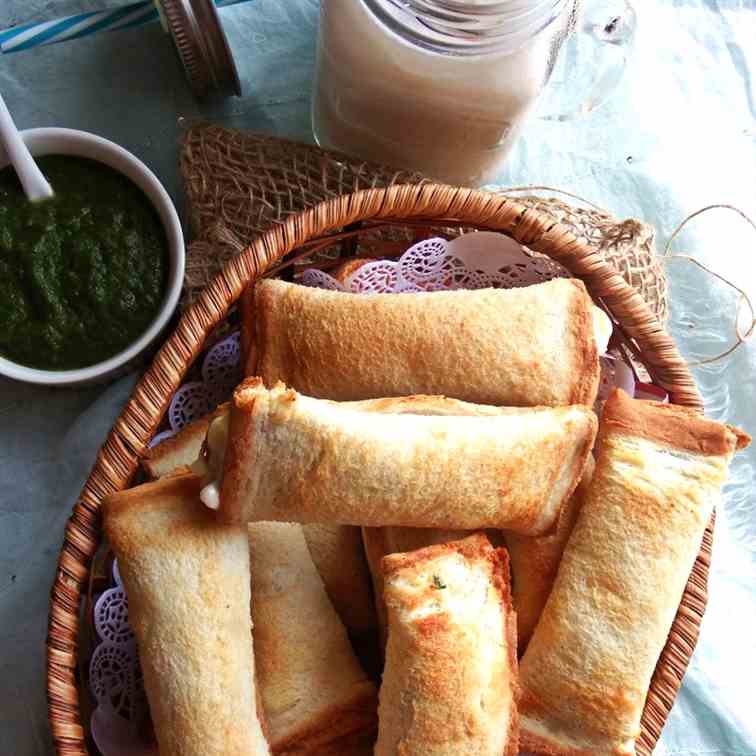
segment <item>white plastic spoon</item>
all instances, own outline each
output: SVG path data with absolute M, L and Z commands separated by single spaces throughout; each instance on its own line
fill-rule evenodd
M 5 148 L 10 163 L 14 168 L 17 174 L 28 199 L 33 202 L 51 198 L 54 193 L 52 188 L 39 168 L 22 139 L 3 98 L 0 94 L 0 140 Z

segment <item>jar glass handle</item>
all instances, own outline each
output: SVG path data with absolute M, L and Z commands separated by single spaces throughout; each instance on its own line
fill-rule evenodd
M 606 100 L 621 80 L 633 47 L 637 23 L 635 9 L 628 0 L 575 0 L 569 5 L 562 32 L 552 44 L 553 62 L 550 66 L 548 83 L 541 96 L 537 112 L 539 118 L 561 121 L 574 119 L 589 113 Z

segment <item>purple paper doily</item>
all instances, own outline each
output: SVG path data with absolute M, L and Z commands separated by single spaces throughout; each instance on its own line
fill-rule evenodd
M 175 393 L 170 403 L 167 415 L 170 428 L 154 436 L 150 444 L 150 448 L 175 435 L 187 425 L 212 411 L 220 404 L 228 400 L 234 389 L 243 379 L 240 361 L 240 333 L 236 331 L 209 349 L 204 359 L 201 370 L 202 380 L 184 383 Z
M 358 268 L 343 284 L 321 270 L 309 269 L 304 271 L 302 282 L 306 285 L 353 292 L 392 293 L 456 289 L 511 288 L 526 286 L 560 277 L 570 277 L 569 271 L 550 259 L 528 254 L 521 245 L 508 237 L 492 232 L 479 232 L 462 235 L 450 241 L 440 238 L 426 239 L 410 247 L 397 261 L 379 260 L 368 262 Z
M 148 710 L 134 634 L 128 622 L 128 601 L 119 575 L 116 561 L 113 561 L 112 586 L 100 595 L 94 605 L 94 625 L 99 642 L 95 649 L 89 664 L 89 688 L 98 704 L 91 717 L 92 736 L 99 750 L 106 756 L 157 756 L 157 747 L 145 739 L 143 726 L 148 717 Z

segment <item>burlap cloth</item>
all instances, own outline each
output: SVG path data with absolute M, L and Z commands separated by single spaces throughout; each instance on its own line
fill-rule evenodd
M 363 189 L 388 186 L 397 183 L 419 184 L 428 181 L 418 173 L 396 170 L 291 141 L 212 126 L 198 125 L 186 131 L 180 154 L 180 163 L 187 195 L 190 219 L 195 239 L 187 251 L 184 305 L 189 304 L 229 258 L 242 250 L 258 235 L 286 218 L 329 198 Z M 665 275 L 655 251 L 653 228 L 636 219 L 619 220 L 599 208 L 585 204 L 569 204 L 558 198 L 502 188 L 497 193 L 518 195 L 516 201 L 547 213 L 589 244 L 633 286 L 638 290 L 663 323 L 667 310 L 667 289 Z M 351 254 L 361 255 L 359 245 Z

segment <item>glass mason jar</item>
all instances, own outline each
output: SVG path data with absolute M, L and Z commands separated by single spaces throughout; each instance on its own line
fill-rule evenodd
M 422 172 L 435 179 L 462 185 L 478 185 L 493 180 L 550 76 L 562 43 L 576 25 L 579 0 L 321 0 L 320 27 L 313 104 L 313 130 L 318 143 L 362 158 Z M 596 42 L 616 42 L 610 34 L 593 34 Z M 594 78 L 592 89 L 606 88 L 607 76 L 601 76 L 602 86 Z M 599 101 L 595 92 L 589 102 Z

